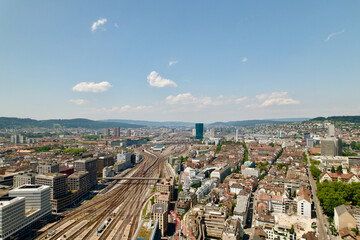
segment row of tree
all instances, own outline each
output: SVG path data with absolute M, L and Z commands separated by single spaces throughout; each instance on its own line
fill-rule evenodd
M 328 216 L 333 216 L 334 212 L 334 208 L 340 205 L 344 204 L 355 205 L 360 206 L 360 183 L 353 183 L 349 184 L 347 183 L 334 181 L 330 183 L 326 181 L 325 182 L 317 184 L 317 196 L 319 200 L 321 205 Z

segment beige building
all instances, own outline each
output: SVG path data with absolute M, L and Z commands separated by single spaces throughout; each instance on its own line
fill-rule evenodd
M 161 182 L 157 183 L 156 186 L 156 192 L 160 192 L 169 193 L 170 195 L 170 201 L 173 200 L 174 191 L 175 179 L 172 177 L 170 177 L 166 179 L 162 179 Z
M 243 239 L 243 236 L 244 234 L 242 226 L 239 220 L 240 219 L 236 219 L 228 218 L 225 223 L 224 232 L 223 230 L 222 239 L 225 240 L 238 240 Z
M 60 198 L 61 197 L 66 195 L 68 191 L 67 188 L 67 176 L 66 174 L 56 173 L 50 173 L 46 174 L 36 175 L 35 180 L 36 184 L 50 186 L 51 198 L 52 199 Z
M 166 236 L 168 224 L 168 209 L 167 205 L 161 204 L 162 203 L 157 203 L 152 206 L 151 217 L 151 219 L 156 220 L 158 220 L 159 224 L 159 229 L 161 230 L 161 234 L 162 236 Z
M 356 228 L 357 227 L 357 223 L 356 220 L 352 214 L 350 214 L 345 205 L 340 205 L 334 209 L 334 223 L 337 230 L 339 231 L 340 229 L 347 228 L 351 230 L 352 228 Z

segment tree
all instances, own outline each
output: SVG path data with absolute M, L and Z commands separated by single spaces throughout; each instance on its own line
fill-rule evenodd
M 335 173 L 336 172 L 334 166 L 332 166 L 331 171 L 331 173 Z
M 342 165 L 340 165 L 338 166 L 336 171 L 338 172 L 336 173 L 342 173 Z

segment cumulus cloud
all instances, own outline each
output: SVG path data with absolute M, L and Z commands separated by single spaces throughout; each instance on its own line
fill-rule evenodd
M 94 22 L 93 23 L 91 27 L 91 31 L 93 32 L 97 30 L 100 26 L 104 25 L 107 21 L 107 19 L 105 18 L 101 18 Z
M 274 105 L 289 105 L 298 104 L 301 102 L 288 97 L 288 92 L 273 92 L 269 94 L 264 94 L 258 95 L 255 97 L 259 100 L 263 102 L 259 105 L 258 106 L 262 107 L 266 107 Z M 256 105 L 252 104 L 254 105 L 249 105 L 246 107 L 255 107 Z
M 106 81 L 104 81 L 102 82 L 97 83 L 93 82 L 81 82 L 76 85 L 72 88 L 73 91 L 80 92 L 92 92 L 96 93 L 99 92 L 103 92 L 107 91 L 110 87 L 112 87 L 110 83 Z
M 329 34 L 327 38 L 326 37 L 325 42 L 329 41 L 330 39 L 337 35 L 339 35 L 345 32 L 344 28 L 343 30 L 342 30 L 338 32 L 334 32 Z
M 243 63 L 247 62 L 249 60 L 247 59 L 249 58 L 245 57 L 240 61 Z
M 82 105 L 87 103 L 87 100 L 81 99 L 71 99 L 69 100 L 68 101 L 68 102 L 73 103 L 78 105 Z
M 152 71 L 147 77 L 148 82 L 150 86 L 155 87 L 161 88 L 162 87 L 170 86 L 177 87 L 177 84 L 173 81 L 172 80 L 161 77 L 156 71 Z
M 170 62 L 169 60 L 168 66 L 171 66 L 176 64 L 180 61 L 176 60 L 171 60 Z

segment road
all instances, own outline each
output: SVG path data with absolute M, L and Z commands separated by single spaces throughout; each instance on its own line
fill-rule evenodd
M 319 240 L 327 240 L 331 234 L 328 234 L 329 232 L 328 228 L 326 226 L 329 226 L 329 224 L 326 217 L 322 212 L 322 208 L 316 194 L 317 190 L 317 186 L 315 181 L 313 177 L 309 168 L 308 169 L 309 179 L 311 187 L 311 191 L 313 196 L 313 200 L 315 204 L 315 208 L 318 221 L 318 226 Z M 309 167 L 310 165 L 310 158 L 306 152 L 308 160 Z

